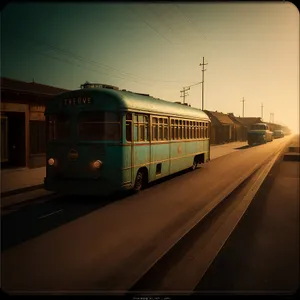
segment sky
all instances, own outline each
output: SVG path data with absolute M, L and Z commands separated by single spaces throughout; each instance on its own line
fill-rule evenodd
M 1 76 L 24 81 L 34 81 L 38 83 L 74 90 L 87 81 L 113 85 L 126 90 L 149 94 L 154 97 L 170 101 L 183 101 L 183 87 L 190 87 L 184 100 L 193 107 L 202 108 L 202 86 L 204 87 L 204 109 L 243 116 L 243 103 L 245 117 L 263 117 L 263 121 L 270 122 L 272 113 L 274 122 L 287 126 L 295 132 L 299 131 L 299 10 L 292 2 L 283 2 L 256 2 L 198 3 L 174 2 L 148 3 L 113 2 L 65 3 L 61 2 L 46 3 L 10 3 L 1 11 Z M 202 67 L 203 59 L 205 64 L 204 81 L 202 85 Z

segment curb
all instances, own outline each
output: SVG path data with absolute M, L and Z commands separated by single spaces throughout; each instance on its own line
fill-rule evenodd
M 1 207 L 1 211 L 5 212 L 8 211 L 13 210 L 24 207 L 25 206 L 28 204 L 33 203 L 35 203 L 44 199 L 44 200 L 49 199 L 54 199 L 61 196 L 60 194 L 48 191 L 48 194 L 40 195 L 37 196 L 35 195 L 25 199 L 11 203 L 3 204 Z
M 294 161 L 298 162 L 296 161 L 300 162 L 300 153 L 290 152 L 288 152 L 284 154 L 284 161 Z
M 13 190 L 1 193 L 1 198 L 3 198 L 14 195 L 20 194 L 25 192 L 37 190 L 43 188 L 44 188 L 44 184 L 37 184 L 39 185 L 35 185 L 26 187 Z

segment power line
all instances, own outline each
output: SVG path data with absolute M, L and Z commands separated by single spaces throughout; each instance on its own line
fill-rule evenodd
M 92 65 L 98 65 L 105 68 L 109 69 L 115 72 L 121 73 L 124 75 L 133 77 L 137 78 L 137 76 L 130 74 L 130 73 L 119 70 L 107 65 L 93 60 L 87 59 L 77 54 L 65 49 L 52 45 L 46 42 L 36 38 L 26 36 L 28 37 L 25 38 L 24 35 L 19 32 L 14 32 L 14 33 L 18 34 L 21 38 L 28 40 L 37 45 L 40 45 L 45 46 L 55 51 L 57 51 L 81 61 L 84 62 L 88 63 Z
M 147 22 L 139 16 L 138 17 L 139 19 L 147 25 L 153 30 L 162 38 L 164 39 L 172 45 L 173 48 L 174 46 L 174 44 L 157 30 L 148 22 Z M 166 27 L 171 31 L 177 35 L 181 40 L 183 38 L 179 36 L 178 32 L 176 32 L 169 26 L 164 22 L 161 21 L 164 25 Z M 180 51 L 182 54 L 186 54 L 186 50 L 183 50 L 177 47 L 176 49 Z M 138 13 L 132 8 L 129 9 L 136 15 L 138 15 Z M 153 9 L 151 8 L 150 8 L 156 17 L 158 19 L 157 15 Z M 184 39 L 186 43 L 188 41 Z
M 190 87 L 197 85 L 202 83 L 203 82 L 198 82 L 194 84 L 189 86 Z
M 133 82 L 142 84 L 146 85 L 150 85 L 152 84 L 142 83 L 141 82 L 136 80 L 136 78 L 139 79 L 147 81 L 165 82 L 168 83 L 182 83 L 182 81 L 170 81 L 159 79 L 148 79 L 134 75 L 130 73 L 119 70 L 112 67 L 93 60 L 87 59 L 81 56 L 70 51 L 50 44 L 42 40 L 30 37 L 31 38 L 27 37 L 26 38 L 19 32 L 14 32 L 20 37 L 28 42 L 33 44 L 45 46 L 51 49 L 52 50 L 56 51 L 80 61 L 84 63 L 87 63 L 94 66 L 99 65 L 95 67 L 104 67 L 111 70 L 109 70 L 105 70 L 108 71 L 112 70 L 119 73 L 118 75 L 113 74 L 109 74 L 102 71 L 98 71 L 110 76 L 119 77 L 117 78 L 125 79 L 124 77 L 120 77 L 120 75 L 126 76 L 126 79 Z M 62 61 L 62 59 L 54 58 L 58 60 Z M 129 76 L 133 77 L 132 79 L 127 77 Z M 44 56 L 49 56 L 50 58 L 49 54 Z
M 186 91 L 190 90 L 191 87 L 202 83 L 203 82 L 200 82 L 193 84 L 189 86 L 183 87 L 183 90 L 179 92 L 183 93 L 184 94 L 179 97 L 183 97 L 183 103 L 185 103 L 185 97 L 189 95 L 185 93 L 187 92 Z
M 146 21 L 139 17 L 137 12 L 131 7 L 127 8 L 129 9 L 143 22 L 154 31 L 163 39 L 167 41 L 169 44 L 173 45 L 171 41 L 165 37 L 156 29 L 150 24 Z
M 183 94 L 179 97 L 183 97 L 183 103 L 185 103 L 185 97 L 189 95 L 186 93 L 189 89 L 190 91 L 190 88 L 188 87 L 183 87 L 183 90 L 181 91 L 179 91 Z
M 66 63 L 67 63 L 71 65 L 76 66 L 80 68 L 83 68 L 87 70 L 92 71 L 98 74 L 101 73 L 105 74 L 106 75 L 110 76 L 112 74 L 105 73 L 105 72 L 90 68 L 86 67 L 87 66 L 81 65 L 73 62 L 67 61 L 69 60 L 59 58 L 55 56 L 43 53 L 41 53 L 37 52 L 38 55 L 41 55 L 49 58 L 52 59 Z M 129 79 L 117 75 L 113 75 L 113 76 L 123 80 Z M 131 81 L 130 78 L 129 81 Z M 143 84 L 142 82 L 141 84 Z M 96 67 L 97 69 L 97 66 Z
M 207 37 L 201 32 L 199 28 L 195 26 L 187 16 L 180 8 L 178 4 L 173 4 L 179 11 L 184 17 L 191 25 L 194 30 L 197 31 L 207 40 Z
M 175 32 L 171 27 L 166 24 L 166 22 L 162 21 L 162 18 L 161 17 L 159 18 L 161 23 L 162 23 L 172 32 L 180 38 L 178 39 L 182 39 L 182 36 L 177 33 L 179 32 Z M 155 13 L 156 18 L 158 18 L 156 13 L 153 8 L 150 7 L 150 10 Z M 188 42 L 186 41 L 188 40 L 184 39 L 185 42 Z M 149 6 L 150 6 L 150 4 L 146 4 Z
M 39 55 L 65 63 L 92 71 L 97 73 L 97 74 L 101 73 L 106 75 L 108 76 L 112 76 L 120 79 L 145 85 L 151 85 L 149 84 L 143 83 L 132 79 L 127 77 L 123 77 L 119 75 L 111 74 L 108 73 L 102 70 L 96 70 L 93 68 L 84 66 L 84 65 L 76 63 L 77 62 L 70 62 L 72 61 L 48 54 L 40 52 L 35 50 L 35 53 Z M 40 45 L 45 45 L 41 42 L 38 43 L 38 42 L 33 39 L 26 39 L 26 42 L 31 44 Z M 77 60 L 81 63 L 85 63 L 85 61 L 84 60 L 80 60 L 75 57 L 71 55 L 67 56 L 72 58 L 76 60 Z M 45 44 L 46 46 L 52 50 L 56 51 L 56 49 L 51 49 L 57 47 L 50 45 L 49 46 L 46 42 Z M 99 66 L 91 64 L 93 67 L 100 68 L 100 66 Z M 62 51 L 57 51 L 60 52 Z

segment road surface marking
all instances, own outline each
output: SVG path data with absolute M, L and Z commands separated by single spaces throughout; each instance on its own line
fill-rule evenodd
M 48 214 L 42 216 L 37 219 L 40 219 L 45 218 L 49 216 L 60 212 L 64 210 L 62 209 L 59 210 Z

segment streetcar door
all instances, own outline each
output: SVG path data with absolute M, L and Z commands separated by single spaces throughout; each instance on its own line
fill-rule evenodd
M 133 114 L 131 113 L 126 113 L 124 118 L 125 118 L 126 127 L 125 128 L 125 135 L 124 133 L 125 139 L 124 138 L 123 141 L 125 146 L 123 147 L 124 157 L 123 165 L 124 175 L 123 182 L 128 182 L 133 183 L 133 166 L 132 161 L 133 163 L 133 159 L 132 157 L 134 152 L 133 137 Z
M 132 161 L 132 181 L 134 182 L 138 170 L 143 167 L 149 166 L 150 160 L 150 136 L 149 129 L 150 125 L 149 121 L 149 115 L 137 113 L 133 114 L 133 138 L 132 153 L 131 157 Z

